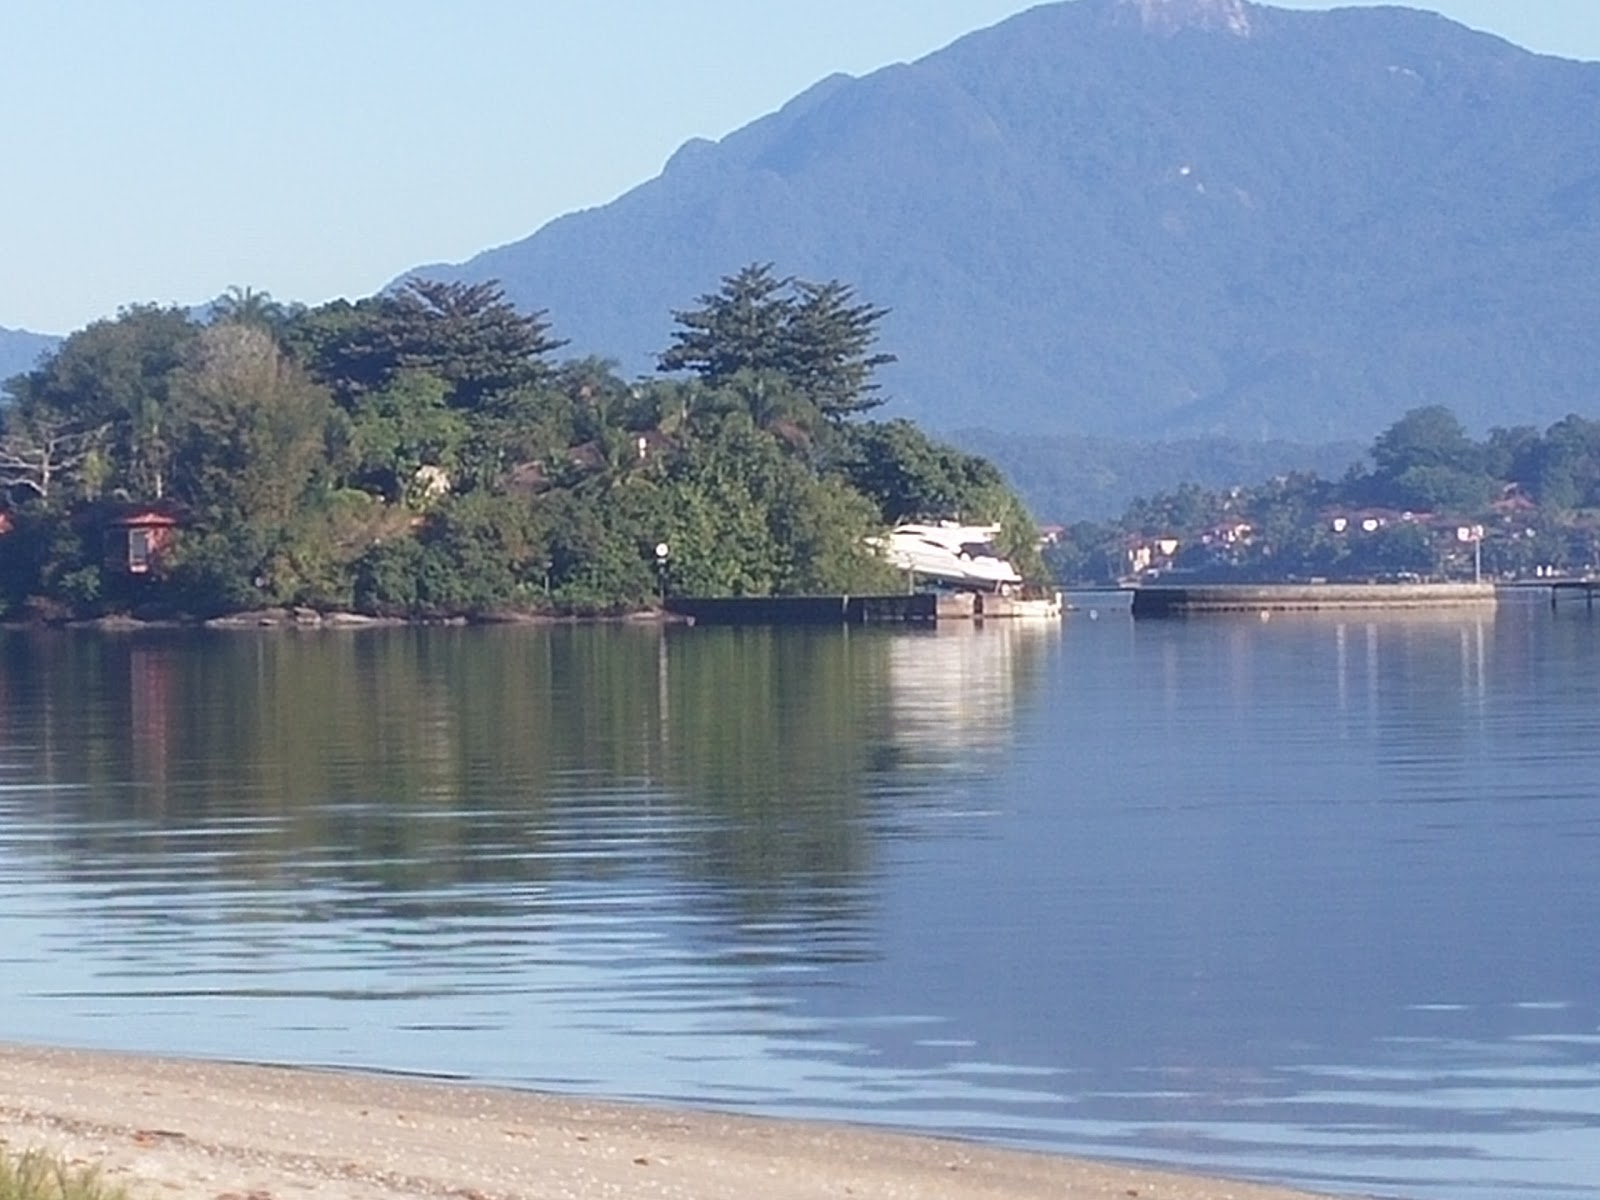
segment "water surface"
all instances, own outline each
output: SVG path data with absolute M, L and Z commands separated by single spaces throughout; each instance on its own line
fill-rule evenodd
M 996 623 L 937 632 L 619 628 L 0 634 L 0 1039 L 422 1072 L 567 1091 L 867 1122 L 1419 1200 L 1600 1196 L 1600 626 L 1584 612 L 1512 599 L 1495 615 L 1230 618 L 1134 624 L 1120 608 L 1075 612 L 1062 626 Z

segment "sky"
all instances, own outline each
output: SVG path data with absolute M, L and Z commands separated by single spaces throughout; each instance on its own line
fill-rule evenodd
M 1032 5 L 1026 0 L 225 0 L 0 0 L 0 91 L 9 169 L 0 192 L 0 326 L 63 334 L 135 302 L 198 303 L 240 285 L 305 303 L 368 295 L 415 265 L 458 260 L 526 236 L 564 212 L 601 205 L 659 173 L 671 153 L 691 136 L 718 138 L 769 112 L 831 72 L 861 73 L 914 59 Z M 1411 7 L 1428 8 L 1541 53 L 1600 61 L 1600 0 L 1415 0 Z M 1331 0 L 1278 0 L 1278 8 L 1329 9 Z

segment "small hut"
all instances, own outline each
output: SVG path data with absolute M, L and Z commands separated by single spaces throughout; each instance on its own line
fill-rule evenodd
M 161 556 L 171 545 L 183 520 L 174 505 L 160 502 L 140 505 L 125 505 L 108 515 L 104 523 L 105 537 L 105 565 L 108 570 L 133 576 L 147 576 L 157 567 Z

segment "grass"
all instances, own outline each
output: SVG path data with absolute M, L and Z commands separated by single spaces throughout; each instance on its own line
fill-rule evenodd
M 16 1157 L 0 1150 L 0 1200 L 129 1200 L 125 1189 L 107 1184 L 96 1169 L 89 1167 L 75 1167 L 54 1156 L 31 1150 Z

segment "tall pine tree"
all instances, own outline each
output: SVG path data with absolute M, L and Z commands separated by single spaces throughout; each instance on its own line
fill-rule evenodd
M 857 302 L 852 288 L 835 280 L 820 284 L 775 275 L 771 263 L 754 263 L 723 279 L 720 290 L 700 296 L 698 308 L 673 312 L 679 328 L 672 333 L 673 345 L 658 357 L 661 371 L 691 371 L 711 386 L 726 383 L 739 374 L 777 374 L 827 418 L 838 421 L 882 404 L 873 375 L 877 368 L 896 360 L 894 354 L 871 353 L 885 309 Z

